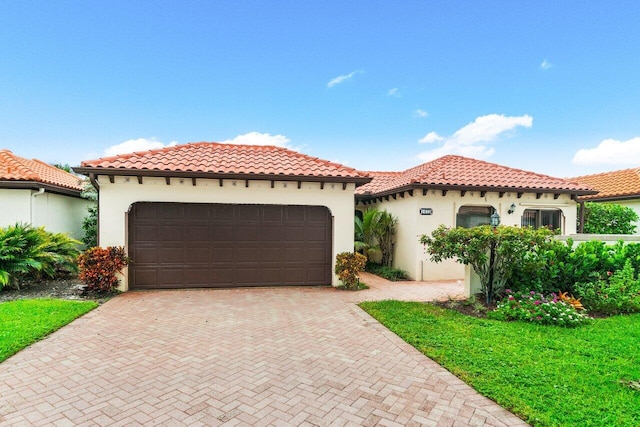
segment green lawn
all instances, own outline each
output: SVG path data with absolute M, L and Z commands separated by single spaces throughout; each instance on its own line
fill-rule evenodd
M 6 359 L 29 345 L 37 341 L 98 306 L 97 302 L 89 301 L 76 301 L 49 299 L 28 299 L 0 303 L 0 362 Z
M 406 341 L 485 395 L 532 424 L 542 426 L 640 426 L 640 391 L 628 385 L 628 381 L 640 381 L 640 314 L 595 320 L 588 325 L 572 329 L 519 322 L 503 322 L 475 318 L 429 304 L 392 301 L 360 303 L 362 308 Z

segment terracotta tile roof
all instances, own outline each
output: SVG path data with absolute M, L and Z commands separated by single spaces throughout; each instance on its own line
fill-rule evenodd
M 445 188 L 481 188 L 487 190 L 494 189 L 498 190 L 551 191 L 566 192 L 581 194 L 593 192 L 589 186 L 579 184 L 562 179 L 487 162 L 455 155 L 448 155 L 420 165 L 402 172 L 369 172 L 374 179 L 370 183 L 359 187 L 355 193 L 359 195 L 389 193 L 401 188 L 407 188 L 412 186 Z
M 21 157 L 14 154 L 9 150 L 5 149 L 0 149 L 0 181 L 17 181 L 36 182 L 74 190 L 83 190 L 83 180 L 75 175 L 38 160 L 32 160 Z
M 587 185 L 599 191 L 597 195 L 587 195 L 580 198 L 586 200 L 629 198 L 635 196 L 640 197 L 640 168 L 627 169 L 590 175 L 571 178 L 567 178 L 572 181 Z
M 280 147 L 247 145 L 224 144 L 207 142 L 198 142 L 148 151 L 125 154 L 82 162 L 81 168 L 74 168 L 84 173 L 94 168 L 119 169 L 138 171 L 179 172 L 208 173 L 219 175 L 255 175 L 305 177 L 344 179 L 348 181 L 369 182 L 367 175 L 355 169 Z

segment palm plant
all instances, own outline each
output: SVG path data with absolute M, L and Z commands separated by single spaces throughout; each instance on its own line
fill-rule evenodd
M 382 257 L 382 265 L 391 267 L 394 238 L 398 221 L 398 219 L 385 210 L 381 212 L 380 218 L 379 218 L 375 232 Z
M 39 259 L 38 248 L 42 243 L 41 236 L 38 230 L 29 225 L 17 224 L 0 230 L 0 289 L 5 286 L 15 282 L 17 276 L 41 269 L 43 264 Z
M 47 277 L 53 278 L 62 273 L 73 273 L 77 271 L 76 260 L 79 253 L 78 248 L 79 242 L 63 234 L 46 232 L 43 227 L 37 228 L 27 224 L 17 224 L 0 230 L 0 289 L 8 285 L 18 286 L 18 279 L 27 276 L 35 278 Z
M 362 219 L 357 216 L 355 218 L 355 250 L 364 254 L 371 261 L 380 257 L 383 265 L 391 266 L 393 239 L 398 219 L 386 211 L 381 211 L 375 208 L 370 208 L 363 212 Z
M 355 215 L 355 239 L 354 246 L 356 251 L 364 254 L 370 260 L 381 253 L 381 250 L 377 243 L 376 232 L 381 215 L 381 211 L 375 208 L 369 208 L 363 212 L 362 219 Z

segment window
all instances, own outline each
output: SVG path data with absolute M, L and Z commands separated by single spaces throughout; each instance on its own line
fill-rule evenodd
M 549 210 L 531 209 L 526 209 L 523 214 L 521 222 L 522 226 L 529 226 L 536 229 L 542 227 L 548 227 L 552 229 L 561 229 L 562 219 L 562 211 L 558 209 Z
M 470 228 L 481 225 L 490 225 L 490 217 L 494 210 L 493 206 L 460 206 L 456 219 L 456 226 L 459 227 Z

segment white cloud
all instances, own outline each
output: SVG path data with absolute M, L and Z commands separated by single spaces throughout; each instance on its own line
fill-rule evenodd
M 109 147 L 104 152 L 104 156 L 113 156 L 121 154 L 158 149 L 169 146 L 173 146 L 177 144 L 177 141 L 173 141 L 169 144 L 165 144 L 153 138 L 148 139 L 144 138 L 140 138 L 136 139 L 131 139 Z
M 422 143 L 432 143 L 444 141 L 442 146 L 420 153 L 417 157 L 423 161 L 428 161 L 449 154 L 454 154 L 477 158 L 488 158 L 495 152 L 494 148 L 487 146 L 487 144 L 494 141 L 506 133 L 507 134 L 518 127 L 522 127 L 531 128 L 533 119 L 530 115 L 516 116 L 509 116 L 494 114 L 478 117 L 472 122 L 456 131 L 451 137 L 441 137 L 436 132 L 431 132 L 417 142 Z
M 444 138 L 439 135 L 435 132 L 432 131 L 427 134 L 417 142 L 422 143 L 431 143 L 438 142 L 444 140 Z
M 421 109 L 418 109 L 413 112 L 414 117 L 423 118 L 428 116 L 430 114 L 426 111 Z
M 552 68 L 553 64 L 552 64 L 546 59 L 544 59 L 540 65 L 540 69 L 544 70 L 548 70 L 548 69 Z
M 601 141 L 597 147 L 578 150 L 572 159 L 572 163 L 580 165 L 596 165 L 600 164 L 613 165 L 629 165 L 638 166 L 640 163 L 640 137 L 635 137 L 625 141 L 620 141 L 612 139 L 608 139 Z
M 230 144 L 257 145 L 269 145 L 293 149 L 289 145 L 290 139 L 283 135 L 272 135 L 268 133 L 251 132 L 241 135 L 239 135 L 232 139 L 224 141 L 221 143 Z
M 349 80 L 352 79 L 355 75 L 364 73 L 362 72 L 364 71 L 354 71 L 350 73 L 345 75 L 341 75 L 336 77 L 327 83 L 327 87 L 330 88 Z
M 393 88 L 389 90 L 388 91 L 388 96 L 399 97 L 400 97 L 399 91 L 398 88 Z

